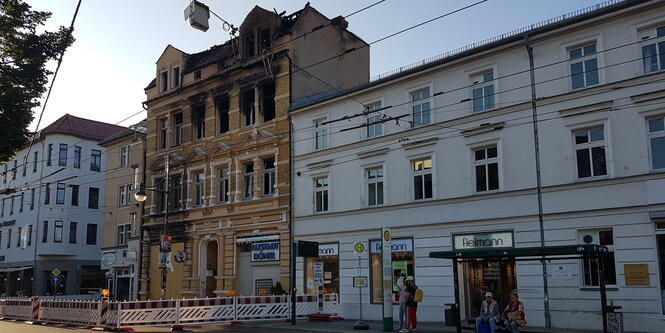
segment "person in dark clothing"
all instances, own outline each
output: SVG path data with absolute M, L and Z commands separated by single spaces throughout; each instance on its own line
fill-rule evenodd
M 413 276 L 408 276 L 405 280 L 406 287 L 406 291 L 409 295 L 408 296 L 405 304 L 406 310 L 406 325 L 404 329 L 399 332 L 416 332 L 417 323 L 417 319 L 416 315 L 418 304 L 414 299 L 417 288 L 414 282 Z

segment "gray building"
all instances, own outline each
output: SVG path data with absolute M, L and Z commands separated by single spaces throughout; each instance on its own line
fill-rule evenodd
M 0 189 L 0 294 L 8 296 L 17 295 L 41 295 L 52 294 L 55 290 L 49 281 L 54 269 L 59 269 L 61 278 L 56 292 L 62 294 L 84 294 L 102 288 L 104 279 L 100 267 L 101 227 L 103 217 L 104 195 L 105 148 L 96 144 L 105 137 L 127 129 L 122 127 L 77 117 L 66 114 L 36 134 L 34 143 L 18 152 L 15 158 L 4 165 L 0 165 L 1 178 Z

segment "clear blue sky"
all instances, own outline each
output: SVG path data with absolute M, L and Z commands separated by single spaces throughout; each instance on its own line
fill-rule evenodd
M 212 16 L 210 20 L 210 28 L 206 33 L 193 29 L 184 19 L 183 12 L 190 0 L 83 0 L 75 25 L 76 42 L 66 53 L 41 124 L 40 129 L 66 113 L 114 124 L 140 111 L 145 97 L 143 89 L 155 76 L 155 62 L 169 43 L 187 53 L 195 53 L 225 41 L 230 37 L 222 29 L 222 22 Z M 598 0 L 489 0 L 484 3 L 375 44 L 371 46 L 371 77 L 469 44 L 602 2 Z M 349 17 L 349 29 L 369 43 L 416 24 L 476 2 L 478 0 L 386 0 L 378 5 Z M 306 2 L 291 0 L 230 1 L 226 0 L 202 0 L 215 12 L 230 23 L 239 26 L 248 12 L 256 5 L 279 12 L 291 13 L 302 8 Z M 78 0 L 23 0 L 36 9 L 54 13 L 47 26 L 50 30 L 59 25 L 69 26 Z M 346 16 L 379 0 L 311 0 L 311 5 L 328 17 Z M 145 118 L 146 114 L 142 112 L 119 125 L 128 126 Z M 35 120 L 42 108 L 35 110 Z M 30 129 L 35 129 L 36 119 Z M 54 62 L 49 68 L 55 70 Z

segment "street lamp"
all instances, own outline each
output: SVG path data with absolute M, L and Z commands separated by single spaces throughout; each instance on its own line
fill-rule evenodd
M 139 189 L 134 195 L 135 199 L 140 202 L 144 202 L 147 198 L 146 190 L 160 193 L 164 195 L 164 200 L 165 204 L 164 208 L 164 225 L 163 232 L 160 236 L 160 252 L 158 266 L 161 271 L 161 299 L 165 299 L 166 297 L 167 273 L 166 260 L 171 250 L 171 238 L 168 234 L 168 223 L 169 201 L 168 195 L 169 183 L 169 170 L 170 154 L 165 155 L 165 167 L 164 188 L 163 190 L 156 187 L 147 187 L 142 183 L 139 184 Z M 180 157 L 176 155 L 175 157 Z

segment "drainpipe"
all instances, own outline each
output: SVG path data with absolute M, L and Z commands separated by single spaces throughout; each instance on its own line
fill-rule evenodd
M 545 246 L 544 224 L 543 215 L 542 190 L 541 175 L 540 160 L 539 139 L 537 113 L 535 78 L 533 54 L 533 49 L 529 46 L 528 34 L 524 34 L 524 40 L 525 46 L 529 57 L 530 73 L 531 99 L 532 116 L 534 143 L 537 187 L 538 213 L 540 236 L 540 242 L 541 248 Z M 551 325 L 549 307 L 548 285 L 547 274 L 547 265 L 544 255 L 541 259 L 543 280 L 544 302 L 545 327 L 550 329 Z

